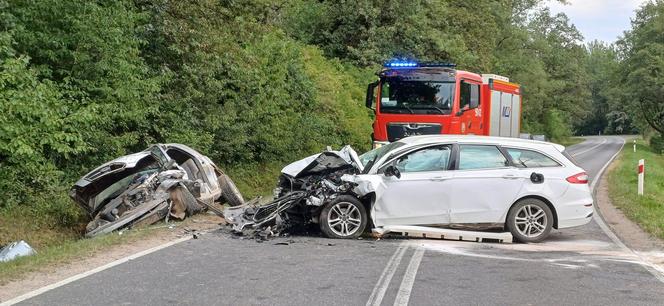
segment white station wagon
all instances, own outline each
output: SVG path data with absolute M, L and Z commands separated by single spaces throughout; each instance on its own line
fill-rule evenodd
M 356 238 L 371 225 L 376 233 L 386 233 L 403 226 L 434 227 L 479 230 L 509 230 L 516 240 L 524 242 L 537 242 L 545 239 L 553 228 L 559 229 L 587 224 L 593 216 L 593 200 L 588 185 L 588 176 L 564 151 L 564 146 L 546 142 L 511 138 L 476 136 L 433 135 L 408 137 L 359 155 L 348 145 L 337 152 L 329 150 L 292 163 L 283 169 L 272 202 L 263 205 L 251 204 L 225 209 L 225 219 L 239 232 L 246 227 L 260 228 L 272 223 L 270 230 L 296 225 L 318 224 L 323 234 L 332 238 Z
M 351 178 L 355 183 L 372 182 L 374 186 L 383 185 L 376 193 L 375 200 L 369 211 L 376 228 L 392 225 L 422 225 L 482 229 L 508 229 L 516 240 L 523 242 L 537 242 L 545 239 L 553 228 L 560 229 L 588 224 L 593 214 L 593 200 L 588 184 L 588 176 L 564 150 L 564 146 L 546 142 L 501 137 L 436 135 L 409 137 L 367 152 L 359 157 L 365 173 Z

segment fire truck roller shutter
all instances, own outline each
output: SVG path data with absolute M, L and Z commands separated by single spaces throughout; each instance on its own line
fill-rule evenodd
M 511 137 L 519 137 L 520 132 L 520 128 L 521 100 L 520 102 L 521 96 L 519 95 L 514 94 L 513 96 L 512 94 L 512 101 L 511 124 Z
M 512 101 L 512 94 L 501 92 L 500 106 L 501 104 L 499 117 L 500 123 L 500 127 L 499 136 L 504 137 L 510 137 L 511 135 Z
M 500 135 L 500 131 L 501 105 L 500 100 L 501 102 L 501 92 L 493 90 L 491 90 L 491 101 L 490 108 L 491 106 L 490 113 L 490 127 L 490 131 L 489 136 L 496 136 Z

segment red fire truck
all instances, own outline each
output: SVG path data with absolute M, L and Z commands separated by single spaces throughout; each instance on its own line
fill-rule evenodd
M 375 113 L 372 138 L 375 147 L 409 136 L 431 134 L 467 134 L 512 137 L 519 137 L 521 121 L 521 93 L 519 84 L 510 83 L 508 78 L 490 74 L 479 74 L 455 69 L 455 65 L 451 64 L 402 62 L 388 62 L 378 74 L 379 80 L 370 84 L 367 91 L 366 106 L 373 109 Z

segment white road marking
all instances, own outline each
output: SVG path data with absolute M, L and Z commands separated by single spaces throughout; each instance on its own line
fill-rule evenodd
M 419 246 L 414 253 L 410 261 L 401 283 L 399 290 L 395 299 L 394 306 L 403 306 L 408 305 L 409 300 L 415 280 L 417 272 L 425 251 L 425 249 Z
M 0 306 L 4 306 L 13 305 L 62 286 L 102 271 L 138 258 L 171 246 L 192 239 L 191 235 L 148 249 L 117 260 L 107 264 L 85 272 L 73 276 L 53 284 L 48 285 L 14 298 L 1 303 Z
M 600 143 L 588 149 L 584 150 L 580 152 L 577 152 L 570 155 L 574 156 L 577 156 L 588 152 L 591 151 L 596 148 L 602 145 L 607 142 L 607 138 L 603 138 L 603 141 Z M 623 141 L 624 143 L 624 140 Z
M 405 252 L 408 248 L 406 242 L 402 242 L 397 249 L 388 262 L 380 277 L 373 290 L 366 304 L 368 306 L 376 306 L 380 305 L 387 289 L 402 259 Z
M 646 258 L 625 245 L 607 225 L 602 218 L 599 211 L 596 208 L 593 218 L 607 236 L 624 251 L 635 255 L 639 260 L 639 264 L 642 266 L 660 281 L 664 283 L 664 268 L 652 263 Z M 625 139 L 621 137 L 622 143 L 620 148 L 599 171 L 589 187 L 594 196 L 596 186 L 606 169 L 611 163 L 622 151 L 625 144 Z

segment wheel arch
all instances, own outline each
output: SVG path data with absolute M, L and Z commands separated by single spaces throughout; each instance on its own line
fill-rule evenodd
M 556 210 L 554 206 L 551 201 L 550 201 L 546 198 L 542 196 L 536 195 L 527 195 L 518 199 L 511 205 L 509 210 L 508 211 L 512 209 L 512 207 L 522 200 L 532 198 L 530 199 L 535 199 L 539 200 L 543 202 L 548 206 L 551 211 L 553 215 L 554 222 L 552 226 L 554 229 L 558 229 L 558 215 Z M 505 220 L 505 227 L 507 224 L 507 220 Z

